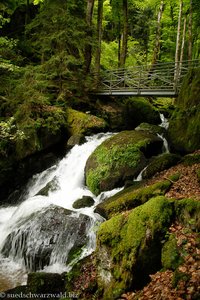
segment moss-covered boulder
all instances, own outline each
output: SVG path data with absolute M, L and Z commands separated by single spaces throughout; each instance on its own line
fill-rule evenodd
M 200 69 L 192 69 L 188 74 L 184 81 L 178 98 L 175 103 L 177 108 L 169 122 L 169 130 L 168 132 L 172 148 L 177 151 L 183 153 L 189 153 L 194 151 L 200 148 Z
M 190 166 L 194 164 L 199 164 L 200 162 L 200 152 L 198 151 L 196 152 L 191 154 L 185 155 L 182 159 L 182 163 L 187 166 Z
M 163 144 L 162 140 L 156 136 L 145 132 L 131 131 L 124 131 L 106 140 L 99 146 L 96 149 L 87 160 L 85 169 L 86 179 L 86 184 L 95 195 L 97 195 L 102 191 L 110 190 L 116 187 L 124 185 L 125 181 L 136 177 L 146 164 L 146 157 L 149 157 L 160 152 Z
M 174 234 L 170 234 L 169 237 L 168 241 L 166 241 L 162 249 L 162 254 L 161 258 L 162 262 L 162 266 L 165 270 L 169 269 L 174 270 L 178 269 L 177 268 L 183 261 L 182 257 L 180 255 L 178 247 L 176 238 Z
M 136 130 L 145 131 L 149 132 L 153 134 L 158 134 L 162 135 L 166 134 L 166 132 L 165 128 L 162 127 L 157 125 L 151 124 L 145 122 L 143 123 L 142 123 L 134 129 Z
M 120 214 L 103 223 L 98 230 L 97 243 L 98 283 L 99 288 L 103 290 L 103 299 L 116 299 L 125 291 L 143 286 L 148 279 L 148 275 L 160 269 L 161 265 L 161 245 L 173 217 L 173 204 L 161 195 L 150 200 L 142 205 L 125 214 Z
M 76 200 L 73 204 L 73 208 L 78 209 L 86 207 L 90 207 L 94 205 L 94 203 L 95 203 L 93 198 L 89 196 L 84 196 L 80 199 Z
M 200 231 L 200 201 L 192 199 L 183 199 L 174 202 L 175 206 L 175 208 L 176 218 L 177 218 L 179 222 L 181 222 L 184 226 L 189 227 L 193 230 L 198 231 Z
M 164 153 L 154 158 L 147 167 L 144 171 L 141 178 L 146 179 L 150 178 L 154 175 L 175 165 L 181 160 L 181 157 L 179 155 L 168 153 Z
M 160 117 L 158 112 L 148 100 L 144 98 L 132 97 L 126 98 L 128 97 L 124 97 L 117 98 L 108 96 L 100 100 L 98 99 L 96 103 L 96 108 L 98 112 L 108 123 L 111 130 L 116 130 L 120 131 L 129 129 L 129 130 L 133 129 L 141 123 L 143 122 L 147 122 L 151 124 L 158 124 L 161 122 Z
M 149 123 L 152 124 L 158 124 L 161 122 L 160 118 L 159 113 L 146 98 L 141 98 L 131 97 L 124 101 L 125 111 L 125 120 L 126 128 L 129 129 L 133 129 L 137 126 L 143 122 Z
M 36 293 L 41 294 L 53 294 L 57 294 L 64 293 L 65 289 L 65 279 L 64 275 L 63 275 L 56 273 L 36 272 L 38 273 L 33 272 L 28 274 L 27 287 L 28 291 L 32 293 L 32 294 Z M 55 295 L 54 299 L 58 298 Z
M 173 183 L 169 180 L 166 180 L 162 181 L 146 187 L 142 186 L 142 184 L 141 183 L 139 184 L 141 187 L 138 188 L 134 186 L 129 187 L 109 198 L 108 198 L 101 203 L 96 206 L 95 212 L 96 212 L 103 216 L 104 218 L 109 219 L 115 215 L 121 212 L 129 210 L 143 204 L 149 200 L 151 198 L 160 195 L 164 195 L 170 188 L 172 184 Z
M 105 131 L 107 128 L 107 124 L 105 120 L 101 118 L 95 116 L 88 113 L 84 113 L 73 109 L 68 107 L 67 112 L 67 128 L 70 135 L 84 134 L 88 134 L 100 132 Z

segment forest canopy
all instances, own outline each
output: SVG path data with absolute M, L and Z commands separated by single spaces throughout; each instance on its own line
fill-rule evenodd
M 90 74 L 102 70 L 146 64 L 153 65 L 159 62 L 163 62 L 198 59 L 199 55 L 200 34 L 199 19 L 200 9 L 197 0 L 146 0 L 142 1 L 134 0 L 70 0 L 66 1 L 56 0 L 2 0 L 0 6 L 0 64 L 1 82 L 0 95 L 5 103 L 9 99 L 9 111 L 12 115 L 16 111 L 16 106 L 26 101 L 48 104 L 65 105 L 71 97 L 83 95 L 93 86 Z M 1 105 L 1 116 L 5 114 Z

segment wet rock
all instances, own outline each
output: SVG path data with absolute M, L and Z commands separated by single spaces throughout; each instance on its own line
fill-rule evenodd
M 6 239 L 2 252 L 5 257 L 22 258 L 28 271 L 35 271 L 41 269 L 50 263 L 58 261 L 63 263 L 67 262 L 70 263 L 68 256 L 73 259 L 74 255 L 70 256 L 70 252 L 78 253 L 87 242 L 88 241 L 87 230 L 91 220 L 88 216 L 81 214 L 77 215 L 73 212 L 69 210 L 51 205 L 50 207 L 44 208 L 40 211 L 34 213 L 21 221 L 17 227 L 13 229 Z
M 89 196 L 84 196 L 80 199 L 76 200 L 73 204 L 73 208 L 78 209 L 86 207 L 90 207 L 94 205 L 94 203 L 95 203 L 93 198 Z
M 84 135 L 82 134 L 75 134 L 77 135 L 73 135 L 68 139 L 67 144 L 67 149 L 71 149 L 72 147 L 76 145 L 80 145 L 84 143 L 86 140 Z
M 58 182 L 55 176 L 51 181 L 46 184 L 46 186 L 41 189 L 37 194 L 37 195 L 48 196 L 49 192 L 51 192 L 56 191 L 59 187 Z

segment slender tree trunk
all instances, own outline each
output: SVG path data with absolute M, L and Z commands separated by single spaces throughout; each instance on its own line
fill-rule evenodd
M 97 26 L 97 47 L 95 61 L 95 71 L 97 75 L 97 79 L 98 79 L 100 70 L 101 52 L 101 47 L 102 33 L 102 29 L 103 11 L 103 0 L 98 0 L 98 9 Z
M 188 60 L 191 61 L 192 59 L 192 17 L 193 13 L 192 6 L 192 0 L 190 0 L 190 5 L 189 18 L 188 33 Z
M 160 52 L 160 48 L 161 32 L 161 22 L 164 9 L 164 2 L 165 1 L 161 0 L 159 9 L 158 13 L 157 22 L 156 34 L 155 41 L 155 45 L 153 55 L 152 64 L 151 68 L 152 70 L 159 59 Z
M 119 20 L 118 25 L 118 67 L 120 67 L 120 63 L 121 51 L 121 24 Z
M 92 40 L 92 20 L 93 14 L 94 0 L 87 0 L 86 17 L 87 30 L 86 32 L 88 38 L 89 36 Z M 84 69 L 85 73 L 89 73 L 91 63 L 92 55 L 92 47 L 91 42 L 87 42 L 85 46 L 84 63 Z
M 184 20 L 183 32 L 182 37 L 182 41 L 181 50 L 180 57 L 179 72 L 179 76 L 181 75 L 182 61 L 183 63 L 184 51 L 185 41 L 186 31 L 187 15 L 185 15 Z
M 180 0 L 179 16 L 178 19 L 177 35 L 176 44 L 175 61 L 175 69 L 174 74 L 175 88 L 177 83 L 179 71 L 179 61 L 180 45 L 181 29 L 182 12 L 183 8 L 183 0 Z
M 127 49 L 128 31 L 128 0 L 123 0 L 123 29 L 122 40 L 122 44 L 120 58 L 120 67 L 124 68 L 126 59 L 127 53 Z

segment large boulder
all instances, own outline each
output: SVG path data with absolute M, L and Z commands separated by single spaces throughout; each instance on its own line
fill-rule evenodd
M 161 152 L 163 141 L 158 137 L 149 133 L 136 131 L 124 131 L 118 134 L 117 134 L 105 141 L 99 146 L 96 149 L 87 160 L 85 169 L 86 179 L 86 184 L 94 194 L 98 195 L 102 191 L 111 190 L 116 187 L 123 186 L 126 181 L 135 177 L 136 177 L 146 164 L 148 158 Z
M 147 99 L 143 98 L 131 97 L 125 101 L 125 116 L 126 128 L 128 129 L 132 129 L 134 128 L 143 122 L 149 123 L 152 124 L 159 124 L 161 121 L 159 113 L 150 103 Z
M 177 107 L 170 120 L 168 133 L 172 149 L 178 152 L 183 153 L 189 153 L 194 151 L 200 148 L 200 69 L 192 69 L 188 74 L 184 81 L 178 98 L 175 103 Z
M 23 260 L 27 270 L 34 271 L 43 269 L 43 267 L 56 262 L 65 263 L 69 263 L 81 253 L 83 247 L 87 244 L 88 240 L 87 230 L 91 220 L 88 216 L 81 214 L 77 216 L 72 211 L 51 205 L 50 207 L 44 208 L 40 211 L 33 214 L 24 219 L 20 220 L 19 224 L 11 232 L 6 239 L 1 253 L 6 257 L 10 256 L 14 259 L 21 259 Z
M 120 100 L 116 98 L 112 97 L 106 97 L 102 100 L 97 100 L 96 107 L 99 113 L 103 118 L 107 120 L 110 130 L 116 130 L 121 131 L 119 130 L 133 129 L 141 123 L 143 122 L 147 122 L 151 124 L 158 124 L 161 122 L 160 117 L 158 112 L 149 101 L 144 98 L 133 97 L 125 98 L 121 97 Z
M 105 120 L 103 119 L 90 114 L 89 112 L 87 113 L 82 112 L 75 110 L 71 108 L 67 108 L 67 129 L 70 135 L 84 134 L 88 134 L 101 132 L 106 130 L 107 128 L 107 124 Z
M 139 288 L 144 285 L 148 278 L 148 274 L 151 274 L 160 269 L 161 265 L 161 256 L 162 242 L 171 223 L 173 218 L 173 204 L 163 196 L 159 196 L 149 200 L 148 202 L 128 212 L 118 215 L 103 223 L 98 230 L 97 243 L 98 284 L 99 288 L 103 291 L 103 295 L 102 299 L 116 299 L 124 292 L 130 289 Z

